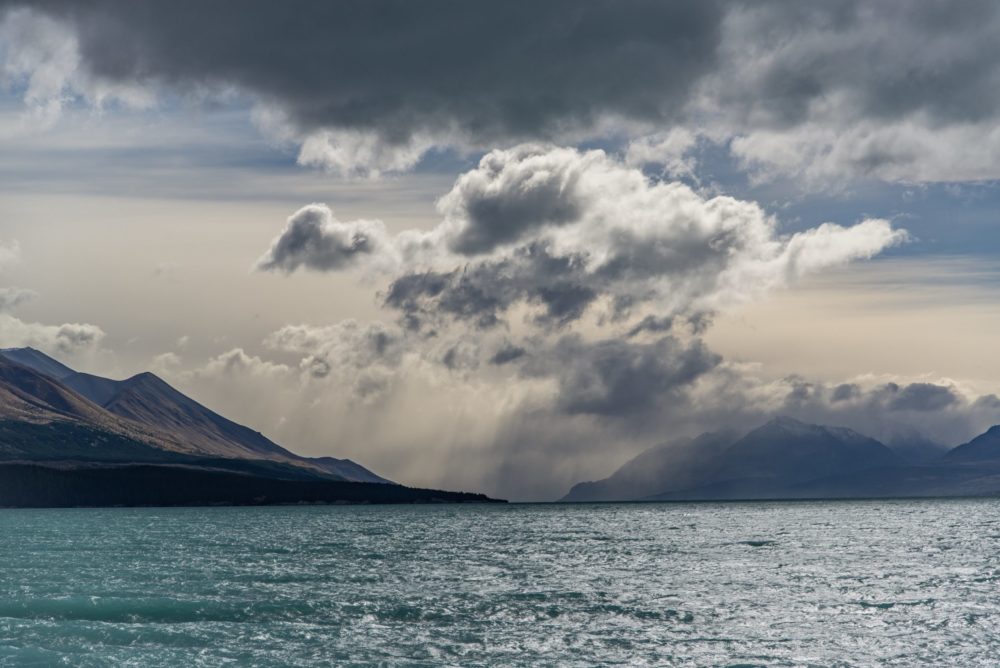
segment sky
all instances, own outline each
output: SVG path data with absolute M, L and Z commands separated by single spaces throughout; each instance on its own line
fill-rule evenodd
M 558 499 L 574 482 L 604 477 L 637 453 L 659 443 L 724 427 L 749 429 L 776 415 L 851 427 L 887 442 L 920 438 L 955 446 L 1000 421 L 1000 365 L 992 335 L 1000 329 L 1000 186 L 1000 6 L 992 2 L 664 2 L 304 1 L 290 5 L 265 1 L 0 0 L 0 346 L 35 346 L 82 370 L 120 378 L 149 369 L 214 409 L 303 454 L 348 457 L 405 484 L 480 491 L 519 500 Z

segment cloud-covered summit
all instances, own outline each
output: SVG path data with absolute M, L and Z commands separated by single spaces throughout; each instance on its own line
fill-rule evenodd
M 340 221 L 327 205 L 311 204 L 294 213 L 255 265 L 261 272 L 358 272 L 383 281 L 382 303 L 394 324 L 345 322 L 323 327 L 287 326 L 267 338 L 269 348 L 299 356 L 300 375 L 315 394 L 332 393 L 359 415 L 391 411 L 397 420 L 420 421 L 411 411 L 434 416 L 445 405 L 455 414 L 448 422 L 477 421 L 490 435 L 461 437 L 477 441 L 479 465 L 517 497 L 538 498 L 560 473 L 561 459 L 597 457 L 602 445 L 624 439 L 646 441 L 685 415 L 707 414 L 743 424 L 782 404 L 770 386 L 749 378 L 708 347 L 702 337 L 714 312 L 757 297 L 825 268 L 871 257 L 907 238 L 886 220 L 871 219 L 849 226 L 828 223 L 792 234 L 781 233 L 780 222 L 754 202 L 701 194 L 682 183 L 650 179 L 643 171 L 601 150 L 586 151 L 543 144 L 525 144 L 489 152 L 436 202 L 440 221 L 429 229 L 409 229 L 394 234 L 376 220 Z

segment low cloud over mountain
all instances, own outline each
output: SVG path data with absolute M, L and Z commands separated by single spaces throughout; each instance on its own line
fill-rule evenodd
M 262 271 L 353 271 L 388 282 L 380 298 L 391 323 L 345 323 L 327 327 L 289 326 L 266 339 L 272 349 L 300 356 L 303 382 L 322 385 L 330 401 L 358 405 L 365 411 L 393 410 L 429 427 L 429 434 L 411 433 L 423 462 L 447 456 L 429 422 L 442 410 L 429 404 L 444 400 L 449 414 L 479 424 L 467 439 L 483 441 L 464 456 L 481 463 L 464 469 L 470 483 L 529 498 L 552 496 L 552 485 L 600 461 L 622 441 L 650 444 L 674 430 L 724 426 L 743 428 L 775 412 L 855 426 L 892 440 L 910 425 L 929 439 L 951 440 L 968 436 L 991 418 L 990 397 L 978 398 L 949 383 L 863 380 L 830 385 L 797 378 L 769 381 L 713 352 L 702 339 L 716 311 L 755 299 L 817 271 L 872 256 L 908 238 L 885 220 L 867 220 L 849 227 L 831 223 L 793 234 L 781 234 L 779 221 L 752 202 L 700 195 L 684 184 L 653 180 L 603 152 L 527 145 L 488 154 L 437 202 L 442 221 L 431 229 L 391 233 L 376 220 L 339 222 L 325 205 L 311 205 L 294 214 L 256 266 Z M 395 430 L 374 426 L 356 438 L 399 443 Z

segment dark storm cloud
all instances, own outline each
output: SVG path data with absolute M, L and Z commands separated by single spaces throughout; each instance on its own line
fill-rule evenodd
M 111 80 L 156 80 L 183 87 L 226 84 L 279 104 L 300 128 L 343 127 L 376 130 L 392 140 L 403 141 L 414 131 L 459 129 L 482 138 L 546 134 L 611 113 L 657 121 L 668 117 L 686 99 L 689 88 L 712 65 L 721 17 L 717 2 L 597 1 L 498 2 L 375 0 L 333 2 L 309 0 L 288 4 L 266 0 L 178 1 L 85 0 L 35 3 L 31 6 L 71 21 L 76 30 L 84 63 L 93 74 Z
M 44 1 L 29 3 L 4 1 L 7 6 L 25 5 L 69 20 L 77 28 L 82 56 L 93 73 L 114 80 L 160 79 L 179 84 L 227 83 L 288 104 L 293 116 L 306 127 L 339 126 L 406 129 L 454 121 L 478 133 L 531 134 L 575 117 L 591 118 L 605 112 L 658 120 L 684 100 L 692 84 L 716 66 L 716 48 L 724 37 L 728 48 L 754 42 L 759 52 L 744 54 L 743 63 L 766 63 L 747 84 L 759 87 L 753 95 L 734 85 L 722 99 L 744 102 L 751 97 L 779 123 L 798 123 L 809 114 L 810 103 L 834 90 L 849 89 L 859 108 L 874 116 L 897 116 L 921 108 L 941 119 L 975 119 L 994 115 L 999 92 L 984 84 L 993 78 L 1000 51 L 997 40 L 979 40 L 996 25 L 998 6 L 989 1 L 925 2 L 837 0 L 815 4 L 790 1 L 733 3 L 693 2 L 547 0 L 533 3 L 379 0 L 333 2 L 301 0 L 291 5 L 263 0 L 176 0 L 172 2 L 117 0 Z M 788 37 L 811 32 L 824 38 L 811 45 Z
M 688 317 L 687 322 L 693 333 L 697 335 L 704 334 L 712 324 L 714 316 L 712 312 L 701 311 L 693 314 Z
M 932 413 L 959 407 L 965 400 L 953 386 L 933 383 L 919 382 L 902 385 L 892 382 L 865 389 L 853 382 L 832 386 L 793 377 L 786 380 L 789 390 L 784 400 L 784 408 L 788 410 L 816 408 L 825 406 L 834 411 L 860 411 L 883 415 L 887 412 L 909 411 L 919 413 Z
M 493 261 L 481 261 L 450 272 L 427 272 L 406 274 L 393 281 L 385 296 L 385 305 L 401 311 L 412 318 L 433 318 L 439 315 L 472 323 L 484 329 L 499 325 L 508 309 L 516 303 L 525 302 L 543 307 L 536 319 L 537 324 L 559 326 L 579 319 L 588 306 L 597 298 L 598 292 L 584 270 L 581 258 L 572 255 L 564 256 L 556 255 L 544 244 L 534 243 L 515 249 L 509 256 Z
M 386 234 L 383 225 L 376 221 L 353 221 L 349 223 L 341 223 L 334 218 L 329 208 L 321 205 L 310 205 L 303 208 L 290 217 L 281 233 L 273 242 L 269 250 L 257 261 L 256 269 L 267 271 L 276 270 L 291 272 L 301 267 L 323 271 L 342 269 L 356 262 L 359 257 L 369 255 L 381 249 Z
M 520 346 L 513 345 L 508 343 L 494 354 L 490 359 L 490 363 L 494 365 L 501 366 L 509 363 L 521 358 L 528 353 L 526 349 Z
M 0 0 L 0 8 L 25 6 L 59 20 L 73 32 L 50 50 L 69 42 L 78 46 L 79 58 L 29 63 L 46 49 L 13 54 L 15 68 L 66 76 L 65 86 L 93 102 L 137 87 L 193 93 L 196 97 L 238 91 L 257 104 L 263 124 L 281 137 L 301 143 L 300 161 L 346 172 L 373 175 L 412 168 L 433 147 L 487 148 L 538 139 L 577 144 L 588 139 L 647 139 L 641 160 L 676 165 L 678 145 L 649 134 L 677 130 L 691 141 L 699 135 L 727 146 L 745 166 L 817 183 L 849 175 L 908 181 L 976 180 L 1000 177 L 1000 137 L 992 132 L 1000 118 L 1000 4 L 988 1 L 831 0 L 823 3 L 628 0 L 509 2 L 372 0 L 335 2 L 304 0 L 289 5 L 268 0 L 214 1 L 42 0 L 30 3 Z M 451 241 L 456 252 L 473 253 L 516 238 L 517 229 L 487 224 L 493 215 L 509 216 L 485 199 L 467 213 L 482 222 Z M 63 92 L 56 76 L 39 77 L 56 88 L 46 93 L 57 111 Z M 554 223 L 573 211 L 557 208 L 548 210 Z M 544 209 L 544 190 L 538 190 L 535 211 Z
M 858 398 L 861 394 L 861 389 L 857 384 L 845 383 L 839 385 L 834 388 L 831 394 L 831 401 L 835 403 L 837 402 L 846 401 Z
M 549 184 L 544 188 L 535 187 L 525 191 L 527 196 L 515 200 L 501 197 L 484 198 L 468 202 L 466 214 L 469 225 L 451 242 L 451 248 L 455 253 L 472 254 L 489 251 L 500 244 L 517 240 L 525 233 L 545 223 L 563 224 L 579 218 L 579 205 L 564 194 L 565 184 Z M 539 174 L 535 173 L 536 181 Z
M 492 251 L 498 246 L 517 241 L 547 225 L 563 225 L 579 221 L 587 207 L 588 194 L 580 182 L 588 166 L 586 159 L 567 165 L 565 152 L 546 150 L 542 147 L 523 147 L 515 152 L 519 159 L 511 160 L 511 152 L 493 152 L 483 157 L 477 169 L 462 175 L 451 190 L 439 203 L 439 207 L 448 219 L 463 221 L 461 226 L 449 241 L 450 249 L 457 254 L 472 255 Z
M 351 174 L 373 175 L 410 169 L 433 147 L 479 150 L 535 139 L 577 144 L 583 141 L 637 139 L 636 160 L 678 166 L 699 137 L 727 146 L 740 163 L 762 175 L 784 175 L 823 187 L 843 177 L 864 176 L 897 181 L 981 180 L 1000 177 L 1000 137 L 992 132 L 1000 118 L 1000 4 L 986 0 L 960 2 L 884 0 L 697 2 L 547 0 L 533 3 L 436 0 L 300 1 L 290 5 L 266 0 L 175 1 L 55 0 L 29 3 L 0 0 L 0 8 L 25 6 L 59 20 L 72 31 L 54 44 L 13 54 L 14 68 L 46 73 L 38 80 L 55 87 L 34 103 L 51 103 L 57 112 L 65 87 L 94 103 L 148 89 L 189 93 L 198 98 L 237 91 L 255 104 L 262 126 L 282 139 L 300 143 L 299 162 Z M 517 230 L 486 223 L 452 240 L 455 252 L 473 253 L 516 238 Z M 80 57 L 29 63 L 41 53 L 60 53 L 63 44 L 77 45 Z M 485 199 L 468 216 L 483 221 L 504 214 Z M 550 223 L 573 212 L 552 208 Z M 662 141 L 672 130 L 688 142 Z
M 726 19 L 719 59 L 723 65 L 708 78 L 702 93 L 724 120 L 719 125 L 731 139 L 733 154 L 763 177 L 785 175 L 822 190 L 856 177 L 909 182 L 981 180 L 1000 177 L 1000 137 L 993 131 L 1000 120 L 1000 44 L 996 38 L 1000 26 L 1000 4 L 986 0 L 958 2 L 836 0 L 822 3 L 776 2 L 734 4 Z
M 930 115 L 937 123 L 975 121 L 995 117 L 1000 92 L 995 85 L 1000 63 L 1000 42 L 994 38 L 1000 17 L 1000 6 L 987 0 L 971 0 L 958 2 L 834 0 L 820 3 L 780 2 L 736 3 L 728 17 L 724 37 L 731 56 L 752 44 L 760 47 L 756 56 L 745 51 L 743 60 L 729 60 L 732 75 L 718 91 L 720 104 L 731 104 L 741 111 L 765 115 L 770 126 L 796 125 L 812 118 L 823 99 L 840 94 L 859 117 L 878 119 L 900 118 L 917 111 Z
M 1000 417 L 1000 397 L 994 394 L 990 394 L 979 397 L 974 403 L 974 407 L 986 411 L 991 411 Z
M 721 357 L 707 349 L 700 340 L 685 343 L 669 335 L 649 344 L 640 344 L 614 339 L 589 342 L 576 335 L 565 335 L 543 354 L 536 355 L 522 367 L 525 374 L 556 377 L 559 386 L 558 409 L 569 414 L 591 414 L 609 417 L 622 417 L 657 409 L 668 399 L 681 400 L 684 392 L 697 379 L 721 364 Z
M 528 304 L 535 324 L 549 330 L 572 326 L 596 305 L 610 309 L 598 316 L 614 324 L 651 314 L 659 318 L 636 325 L 633 336 L 644 330 L 662 331 L 669 317 L 679 317 L 695 335 L 702 334 L 716 305 L 745 300 L 758 291 L 785 284 L 799 275 L 873 255 L 905 239 L 905 233 L 880 220 L 868 220 L 848 228 L 830 224 L 779 239 L 774 222 L 757 204 L 726 197 L 706 198 L 683 184 L 650 181 L 642 172 L 598 150 L 584 152 L 544 145 L 527 144 L 486 154 L 477 167 L 460 176 L 451 191 L 438 202 L 444 220 L 430 231 L 408 230 L 391 237 L 372 222 L 333 223 L 330 210 L 315 204 L 295 214 L 258 266 L 334 270 L 366 254 L 395 277 L 384 296 L 384 305 L 400 311 L 412 328 L 429 321 L 436 330 L 445 321 L 461 321 L 486 329 L 506 323 L 512 307 Z M 365 244 L 358 252 L 346 243 L 362 230 Z M 470 214 L 484 201 L 491 202 L 487 219 Z M 466 253 L 462 239 L 477 238 L 476 250 Z M 308 222 L 309 235 L 297 233 L 301 218 Z
M 644 332 L 666 332 L 672 329 L 674 322 L 674 318 L 669 316 L 659 317 L 652 315 L 648 315 L 627 332 L 626 336 L 629 338 L 636 336 Z
M 891 396 L 888 401 L 889 410 L 905 410 L 926 412 L 942 410 L 959 403 L 960 398 L 951 387 L 927 383 L 913 383 L 901 388 L 893 383 L 885 386 L 882 391 Z

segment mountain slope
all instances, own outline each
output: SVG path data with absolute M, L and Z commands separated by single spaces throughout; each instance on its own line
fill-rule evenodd
M 330 457 L 315 459 L 300 456 L 278 445 L 259 432 L 225 418 L 183 394 L 152 373 L 144 372 L 123 381 L 94 382 L 94 377 L 75 381 L 75 376 L 66 380 L 81 387 L 85 382 L 96 399 L 104 398 L 103 407 L 110 412 L 133 421 L 153 426 L 171 433 L 197 448 L 198 453 L 207 456 L 246 458 L 261 458 L 287 462 L 318 469 L 348 481 L 392 483 L 352 461 Z
M 178 435 L 186 441 L 197 446 L 200 453 L 207 455 L 241 457 L 252 456 L 283 459 L 296 458 L 292 453 L 274 443 L 259 433 L 219 415 L 181 393 L 153 374 L 146 372 L 116 383 L 116 390 L 101 404 L 105 409 L 115 414 L 140 423 L 154 425 Z M 99 386 L 103 397 L 105 388 Z
M 179 461 L 182 455 L 149 444 L 120 432 L 73 420 L 57 419 L 49 421 L 31 421 L 0 419 L 0 462 L 11 461 L 25 461 L 48 462 L 54 461 L 119 462 L 160 462 Z
M 63 384 L 99 405 L 103 406 L 117 394 L 120 388 L 120 382 L 94 375 L 81 372 L 72 372 L 58 380 Z
M 718 456 L 738 438 L 737 434 L 732 432 L 705 433 L 694 439 L 682 439 L 651 448 L 629 461 L 607 478 L 601 480 L 576 484 L 560 501 L 620 501 L 641 499 L 661 492 L 667 489 L 677 489 L 696 486 L 712 471 Z
M 790 418 L 779 417 L 750 432 L 725 451 L 717 469 L 712 476 L 712 482 L 722 482 L 730 480 L 758 480 L 777 485 L 789 485 L 827 477 L 843 475 L 868 469 L 903 465 L 903 460 L 882 443 L 849 429 L 806 424 Z
M 23 417 L 44 421 L 55 419 L 70 419 L 99 421 L 105 418 L 97 406 L 44 374 L 0 356 L 0 390 L 3 400 L 0 404 L 0 416 L 7 418 Z
M 995 425 L 983 434 L 964 444 L 958 446 L 948 452 L 944 459 L 951 463 L 970 463 L 994 461 L 1000 462 L 1000 425 Z
M 390 484 L 396 484 L 391 481 L 378 475 L 349 459 L 340 459 L 332 457 L 319 457 L 317 458 L 307 458 L 310 463 L 329 473 L 334 474 L 351 481 Z
M 0 349 L 0 355 L 20 365 L 32 369 L 57 380 L 61 380 L 75 373 L 75 371 L 41 352 L 31 347 L 15 348 Z
M 24 348 L 1 350 L 0 355 L 8 361 L 17 359 L 35 372 L 35 376 L 48 379 L 48 384 L 60 387 L 63 393 L 85 399 L 91 419 L 107 422 L 107 413 L 117 417 L 119 423 L 140 427 L 139 440 L 155 441 L 156 446 L 188 455 L 221 458 L 264 459 L 292 464 L 342 479 L 354 481 L 392 483 L 351 461 L 332 458 L 312 459 L 298 455 L 280 446 L 256 431 L 225 418 L 183 394 L 155 375 L 147 372 L 119 381 L 74 371 L 37 350 Z
M 179 445 L 167 435 L 113 415 L 50 377 L 0 356 L 0 458 L 50 459 L 54 457 L 70 458 L 74 457 L 119 459 L 132 457 L 139 460 L 164 457 L 180 451 Z
M 951 449 L 947 446 L 932 440 L 918 432 L 914 431 L 903 436 L 898 435 L 886 443 L 888 447 L 905 460 L 913 464 L 922 464 L 931 462 L 942 457 Z

